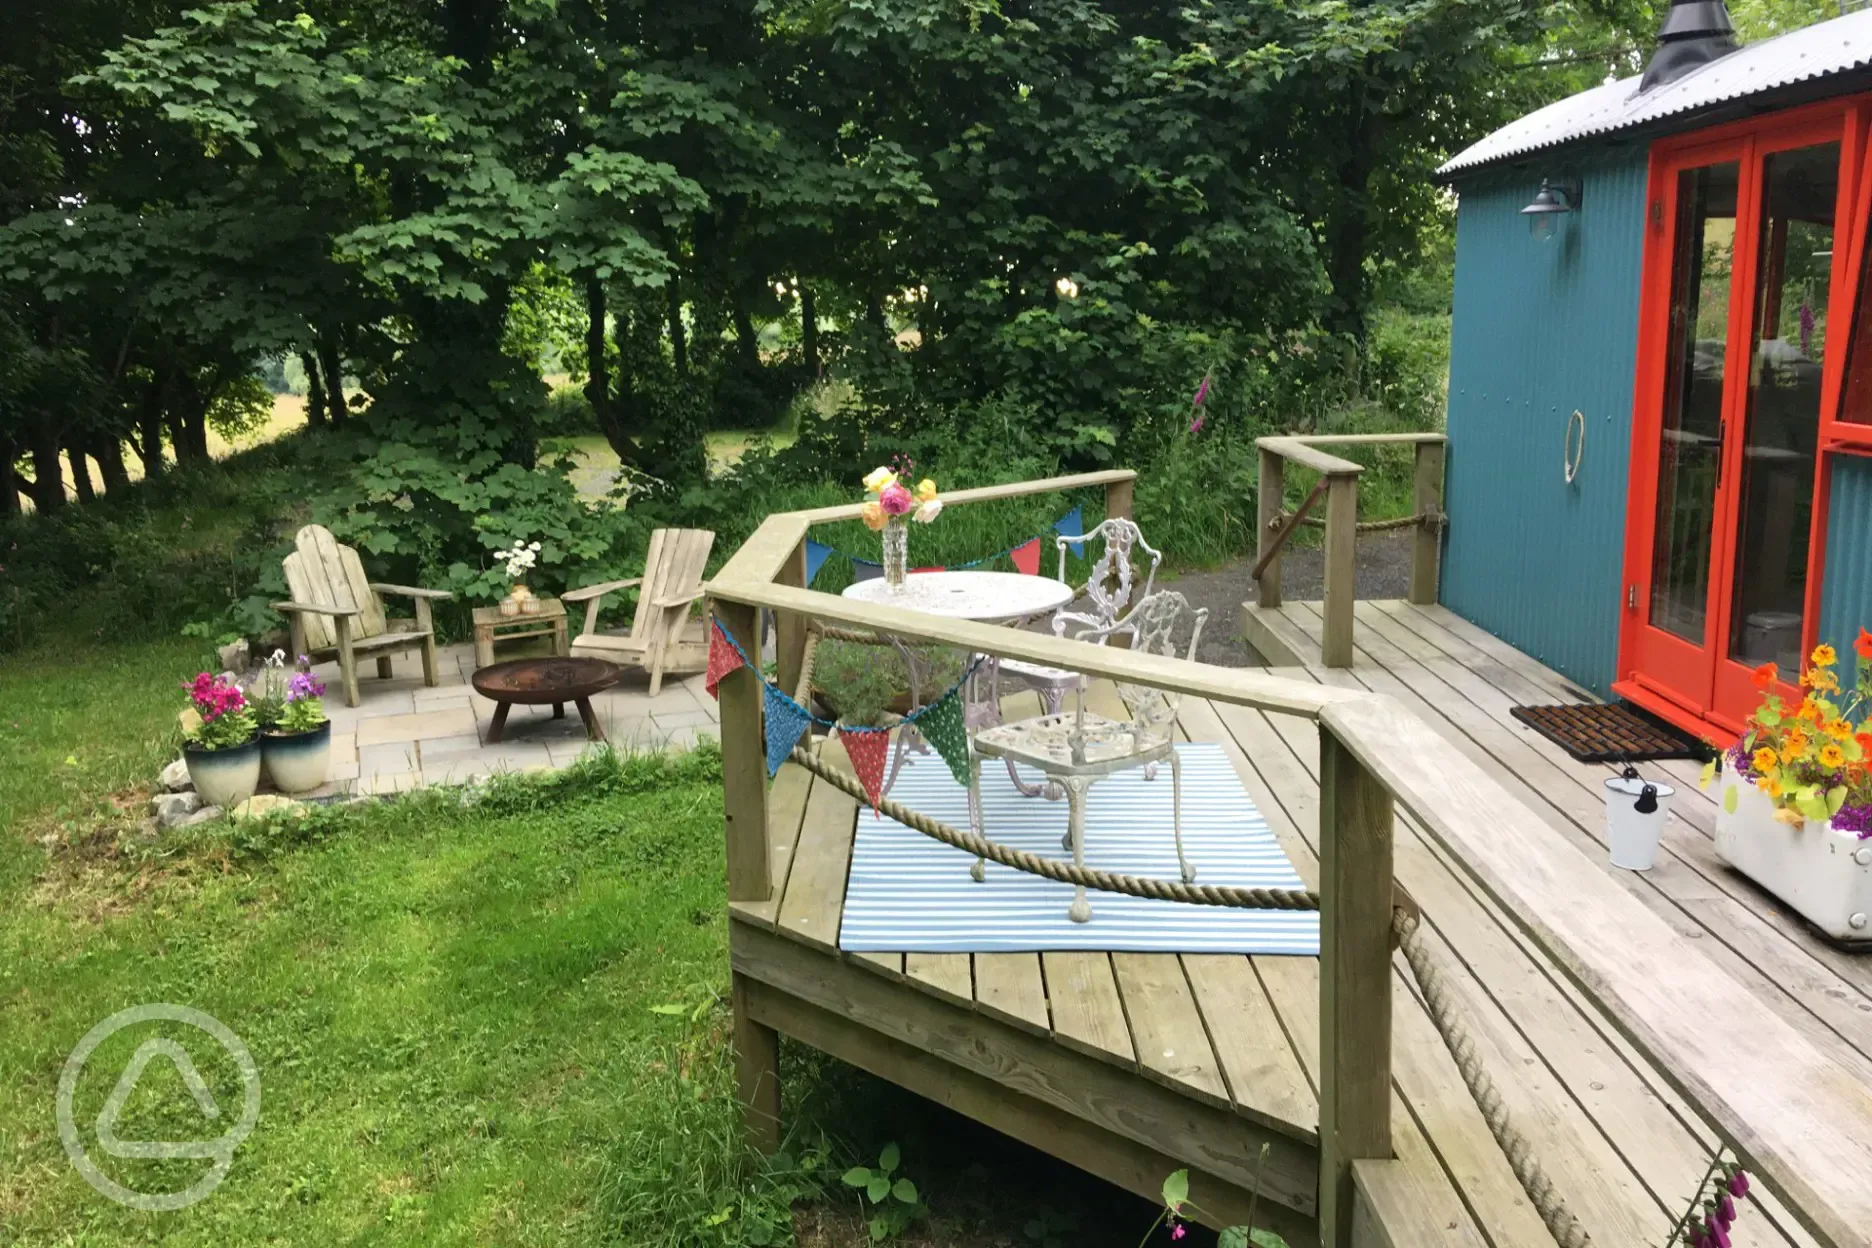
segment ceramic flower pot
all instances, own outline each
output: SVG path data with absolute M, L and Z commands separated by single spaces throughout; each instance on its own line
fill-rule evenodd
M 258 787 L 263 756 L 258 735 L 244 743 L 227 749 L 209 750 L 185 741 L 184 752 L 188 772 L 196 790 L 208 804 L 229 809 L 250 798 Z
M 328 721 L 313 729 L 296 734 L 270 733 L 262 737 L 262 750 L 266 771 L 274 786 L 283 793 L 294 794 L 309 792 L 322 786 L 329 777 L 331 746 L 331 725 Z
M 1861 841 L 1855 832 L 1836 830 L 1830 821 L 1789 825 L 1774 818 L 1774 802 L 1753 783 L 1729 770 L 1722 775 L 1714 842 L 1718 855 L 1835 940 L 1872 941 L 1872 840 Z M 1734 811 L 1729 810 L 1731 789 L 1735 790 Z

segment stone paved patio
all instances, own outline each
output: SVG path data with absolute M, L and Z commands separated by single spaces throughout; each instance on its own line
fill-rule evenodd
M 551 706 L 513 706 L 500 745 L 484 744 L 496 703 L 477 694 L 468 681 L 475 667 L 472 646 L 464 644 L 440 650 L 441 685 L 425 688 L 417 653 L 395 655 L 391 679 L 380 679 L 369 661 L 360 675 L 361 706 L 344 706 L 335 661 L 314 668 L 329 687 L 325 703 L 332 725 L 331 791 L 379 794 L 439 784 L 461 783 L 497 772 L 565 767 L 589 747 L 577 709 L 568 703 L 564 719 L 553 719 Z M 592 698 L 592 705 L 611 744 L 622 752 L 691 747 L 703 735 L 718 737 L 718 707 L 705 691 L 703 675 L 666 679 L 657 697 L 650 698 L 646 673 L 627 668 L 622 683 Z

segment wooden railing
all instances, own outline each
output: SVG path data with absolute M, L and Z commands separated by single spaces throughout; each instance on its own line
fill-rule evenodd
M 804 544 L 812 523 L 857 516 L 853 506 L 770 516 L 708 586 L 715 613 L 737 637 L 754 638 L 760 609 L 776 612 L 780 678 L 799 669 L 808 619 L 1080 671 L 1314 721 L 1320 733 L 1321 958 L 1320 1223 L 1323 1245 L 1349 1244 L 1355 1170 L 1391 1156 L 1393 810 L 1430 836 L 1590 995 L 1819 1237 L 1835 1245 L 1861 1244 L 1872 1215 L 1872 1088 L 1835 1062 L 1699 952 L 1424 721 L 1380 695 L 935 616 L 813 591 L 803 586 Z M 730 898 L 745 903 L 772 896 L 760 677 L 744 667 L 721 682 L 721 721 Z M 774 1034 L 737 1010 L 736 1047 L 743 1097 L 772 1120 L 778 1109 Z M 946 506 L 1103 484 L 1109 515 L 1129 515 L 1133 473 L 1121 470 L 948 494 Z M 1276 453 L 1304 463 L 1309 448 L 1276 447 Z
M 1352 666 L 1357 520 L 1357 487 L 1362 465 L 1317 449 L 1324 446 L 1406 444 L 1415 446 L 1411 526 L 1416 530 L 1408 601 L 1433 605 L 1437 598 L 1446 435 L 1433 433 L 1357 435 L 1277 436 L 1256 439 L 1260 457 L 1258 496 L 1256 581 L 1258 605 L 1273 608 L 1281 604 L 1281 553 L 1298 526 L 1308 522 L 1312 504 L 1325 496 L 1322 661 L 1328 667 Z M 1285 467 L 1289 462 L 1320 474 L 1319 481 L 1294 514 L 1284 512 Z

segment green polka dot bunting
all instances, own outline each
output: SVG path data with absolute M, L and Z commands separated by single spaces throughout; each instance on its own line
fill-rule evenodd
M 945 761 L 958 783 L 966 786 L 969 781 L 969 748 L 961 700 L 956 692 L 952 692 L 924 710 L 916 720 L 916 728 Z

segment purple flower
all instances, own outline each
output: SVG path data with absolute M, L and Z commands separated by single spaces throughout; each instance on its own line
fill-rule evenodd
M 1709 1223 L 1707 1234 L 1708 1242 L 1715 1248 L 1731 1248 L 1731 1241 L 1726 1229 L 1721 1223 Z
M 1728 1189 L 1731 1195 L 1737 1198 L 1745 1198 L 1749 1190 L 1749 1181 L 1745 1172 L 1738 1169 L 1731 1178 L 1728 1185 Z
M 1204 428 L 1206 417 L 1202 414 L 1198 414 L 1189 427 L 1189 433 L 1194 434 L 1198 433 Z
M 1860 840 L 1872 838 L 1872 804 L 1847 802 L 1831 819 L 1832 826 L 1837 830 L 1855 832 Z
M 1720 1193 L 1717 1208 L 1718 1215 L 1722 1218 L 1724 1222 L 1732 1224 L 1736 1217 L 1735 1205 L 1731 1196 L 1725 1191 Z
M 1205 400 L 1209 391 L 1210 379 L 1206 374 L 1201 382 L 1193 400 L 1193 406 L 1199 407 Z
M 288 682 L 286 698 L 289 703 L 308 698 L 322 697 L 326 689 L 324 683 L 315 675 L 309 672 L 294 673 Z

